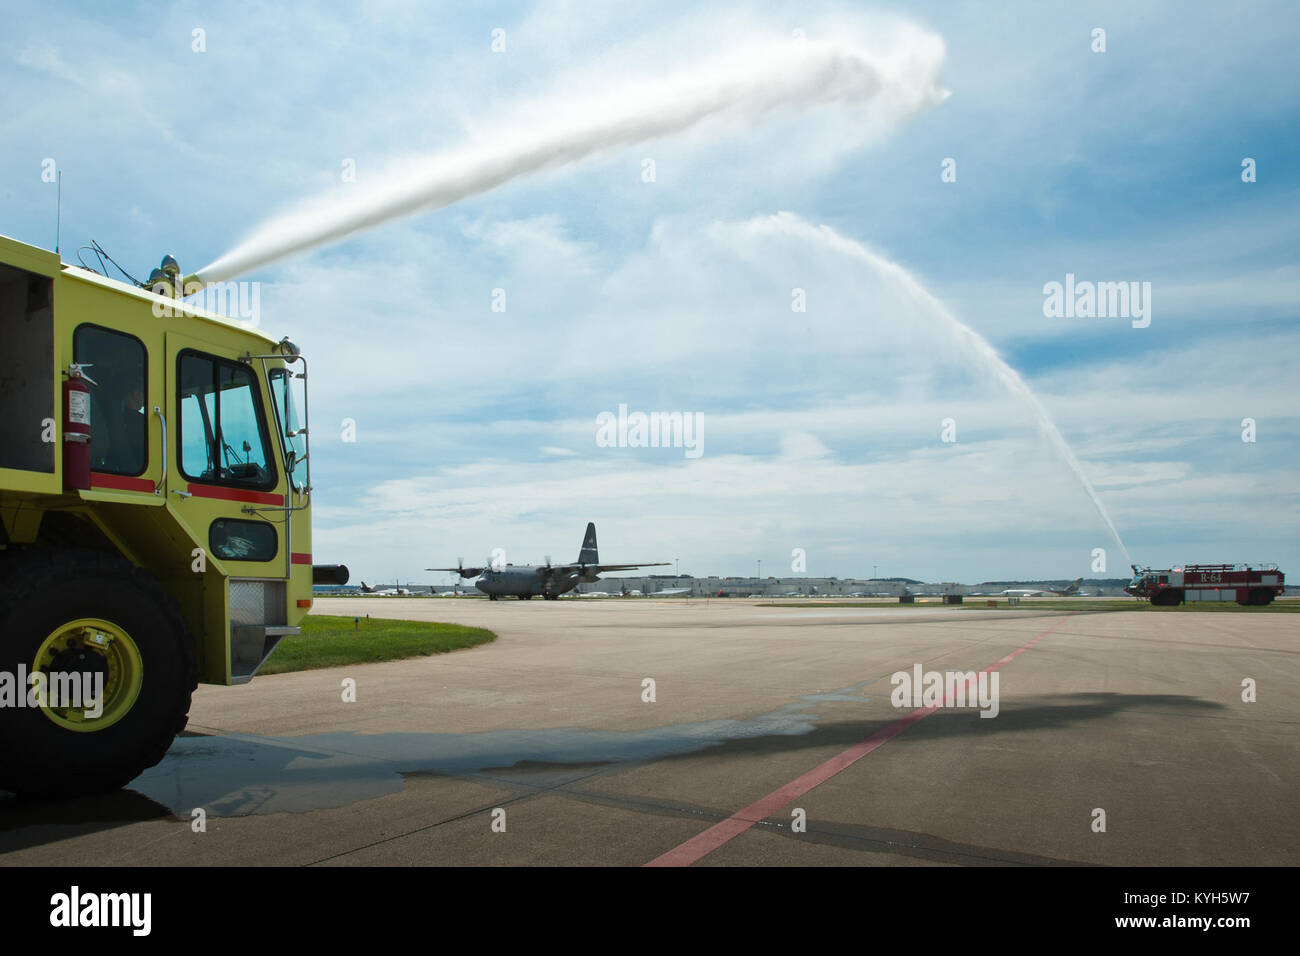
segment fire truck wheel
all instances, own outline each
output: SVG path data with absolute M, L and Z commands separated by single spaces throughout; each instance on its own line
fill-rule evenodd
M 1275 594 L 1270 589 L 1264 588 L 1255 588 L 1250 591 L 1246 602 L 1237 602 L 1246 606 L 1264 606 L 1270 604 Z
M 0 789 L 37 798 L 66 797 L 117 789 L 160 761 L 186 723 L 192 692 L 196 686 L 192 640 L 175 601 L 149 573 L 114 555 L 82 550 L 0 552 Z

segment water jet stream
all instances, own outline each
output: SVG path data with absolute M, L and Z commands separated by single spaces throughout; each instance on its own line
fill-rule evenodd
M 196 273 L 205 283 L 226 281 L 284 257 L 416 212 L 444 207 L 529 174 L 712 123 L 752 126 L 780 112 L 832 103 L 876 109 L 887 120 L 900 121 L 947 97 L 938 79 L 945 51 L 940 37 L 914 30 L 906 32 L 886 56 L 838 44 L 783 40 L 754 43 L 718 60 L 670 76 L 629 84 L 584 102 L 560 101 L 535 110 L 550 120 L 492 132 L 492 139 L 424 158 L 413 172 L 316 199 L 264 223 L 238 245 Z
M 1037 428 L 1068 467 L 1084 490 L 1123 555 L 1126 566 L 1132 563 L 1129 553 L 1116 527 L 1079 461 L 1040 401 L 1020 375 L 1006 363 L 986 339 L 959 319 L 938 299 L 929 292 L 907 270 L 825 225 L 816 226 L 791 213 L 784 212 L 752 220 L 742 226 L 750 235 L 775 235 L 815 243 L 857 262 L 864 263 L 899 287 L 909 298 L 936 316 L 958 345 L 972 353 L 1030 413 Z

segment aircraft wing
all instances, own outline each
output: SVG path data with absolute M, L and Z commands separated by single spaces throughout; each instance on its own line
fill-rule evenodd
M 426 571 L 437 571 L 454 572 L 459 573 L 462 578 L 470 578 L 480 576 L 487 569 L 484 567 L 452 567 L 450 568 L 427 568 Z
M 548 569 L 556 573 L 564 573 L 585 572 L 589 574 L 598 574 L 610 571 L 631 570 L 643 567 L 668 566 L 672 562 L 653 562 L 638 564 L 593 564 L 585 565 L 576 563 L 563 565 L 553 565 Z

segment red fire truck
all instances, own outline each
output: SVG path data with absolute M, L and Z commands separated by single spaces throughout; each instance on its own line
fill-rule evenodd
M 1170 606 L 1184 603 L 1233 601 L 1242 605 L 1267 605 L 1284 591 L 1284 575 L 1276 565 L 1215 564 L 1211 565 L 1194 565 L 1162 570 L 1133 566 L 1134 578 L 1124 590 L 1136 597 L 1149 599 L 1152 604 Z

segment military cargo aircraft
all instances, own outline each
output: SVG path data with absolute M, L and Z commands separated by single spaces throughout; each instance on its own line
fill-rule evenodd
M 455 572 L 463 579 L 478 578 L 474 586 L 495 601 L 503 595 L 513 595 L 524 601 L 539 595 L 551 601 L 573 589 L 580 583 L 598 581 L 600 573 L 608 571 L 629 570 L 653 566 L 665 566 L 671 562 L 659 562 L 636 564 L 603 564 L 599 562 L 595 527 L 593 522 L 588 524 L 577 561 L 570 564 L 552 564 L 549 560 L 543 565 L 515 565 L 511 564 L 470 567 L 431 568 L 425 570 Z

